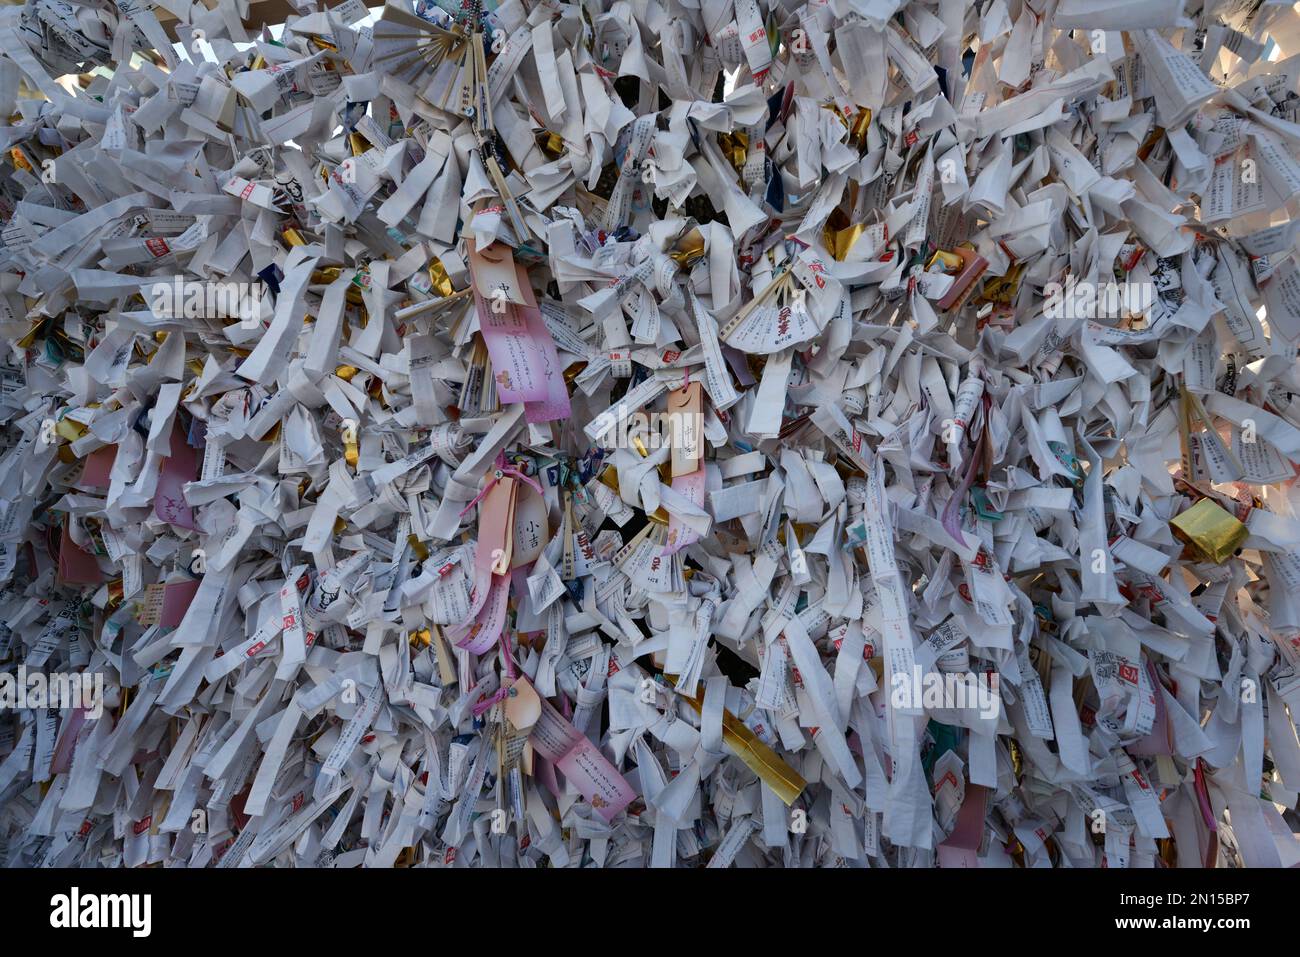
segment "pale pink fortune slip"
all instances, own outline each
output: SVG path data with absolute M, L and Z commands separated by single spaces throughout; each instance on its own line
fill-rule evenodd
M 526 268 L 514 261 L 509 248 L 497 243 L 483 250 L 470 249 L 469 263 L 474 279 L 474 295 L 480 329 L 492 363 L 493 376 L 501 404 L 521 402 L 525 405 L 526 422 L 537 424 L 567 418 L 571 413 L 568 391 L 563 378 L 563 370 L 553 338 L 547 328 L 530 286 Z
M 479 537 L 476 549 L 470 611 L 465 624 L 447 628 L 447 636 L 456 647 L 468 650 L 474 654 L 482 654 L 491 649 L 498 639 L 504 626 L 510 583 L 509 574 L 496 575 L 492 569 L 507 547 L 516 491 L 515 478 L 504 474 L 500 479 L 490 478 L 491 485 L 483 494 L 479 507 Z
M 495 646 L 503 630 L 506 617 L 510 580 L 509 575 L 497 576 L 493 575 L 490 586 L 486 591 L 486 598 L 475 617 L 464 625 L 448 628 L 447 635 L 454 645 L 477 655 L 485 654 Z
M 517 306 L 516 310 L 524 315 L 528 335 L 535 346 L 539 347 L 544 359 L 539 371 L 546 390 L 545 398 L 525 403 L 525 420 L 532 425 L 569 418 L 572 413 L 569 395 L 564 379 L 562 366 L 551 334 L 546 327 L 541 311 L 537 307 Z
M 590 803 L 607 823 L 636 798 L 636 793 L 621 774 L 586 736 L 579 731 L 545 700 L 541 699 L 541 714 L 530 734 L 529 741 L 538 754 L 553 765 Z
M 492 372 L 501 404 L 537 402 L 550 398 L 545 374 L 548 359 L 541 344 L 530 335 L 527 320 L 521 308 L 502 299 L 490 303 L 475 290 L 474 295 L 481 331 L 492 362 Z M 557 362 L 552 355 L 550 361 L 553 367 Z
M 671 463 L 672 475 L 671 488 L 699 508 L 704 507 L 706 490 L 706 474 L 703 465 L 703 404 L 702 387 L 700 381 L 690 382 L 688 372 L 686 382 L 682 389 L 670 393 L 666 404 L 670 416 L 672 451 Z M 671 555 L 700 540 L 701 534 L 680 520 L 676 514 L 671 513 L 663 555 Z

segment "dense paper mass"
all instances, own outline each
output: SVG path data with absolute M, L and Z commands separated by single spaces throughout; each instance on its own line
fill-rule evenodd
M 248 3 L 32 0 L 0 10 L 0 332 L 0 861 L 11 867 L 1261 867 L 1299 864 L 1300 708 L 1300 273 L 1293 220 L 1300 194 L 1300 20 L 1289 3 L 1197 0 L 430 0 L 298 5 L 285 25 L 247 30 Z

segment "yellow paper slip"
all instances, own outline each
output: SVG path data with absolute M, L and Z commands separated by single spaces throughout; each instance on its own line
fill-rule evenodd
M 774 751 L 757 737 L 752 730 L 730 711 L 723 709 L 723 740 L 748 767 L 789 806 L 793 804 L 806 786 L 806 781 Z M 684 694 L 680 696 L 698 712 L 702 712 L 703 699 Z M 675 687 L 678 676 L 663 674 L 664 678 Z

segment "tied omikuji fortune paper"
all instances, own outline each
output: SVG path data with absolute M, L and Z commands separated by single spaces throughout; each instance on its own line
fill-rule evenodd
M 297 4 L 284 25 L 248 27 L 246 3 L 27 0 L 0 13 L 0 811 L 0 860 L 8 867 L 1273 867 L 1299 864 L 1300 739 L 1300 374 L 1300 19 L 1288 3 L 1179 0 L 401 0 Z

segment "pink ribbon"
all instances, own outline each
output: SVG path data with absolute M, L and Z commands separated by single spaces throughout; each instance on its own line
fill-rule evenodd
M 485 498 L 499 479 L 508 476 L 525 482 L 531 486 L 539 495 L 544 494 L 541 485 L 536 480 L 521 472 L 513 465 L 506 462 L 504 451 L 497 456 L 495 473 L 488 481 L 483 488 L 467 506 L 458 513 L 463 516 L 477 505 Z
M 503 684 L 494 694 L 472 706 L 471 712 L 474 717 L 479 717 L 497 703 L 506 699 L 509 695 L 510 686 Z M 500 639 L 501 650 L 506 663 L 506 676 L 510 681 L 512 686 L 519 675 L 518 668 L 507 645 L 506 634 L 504 630 Z

